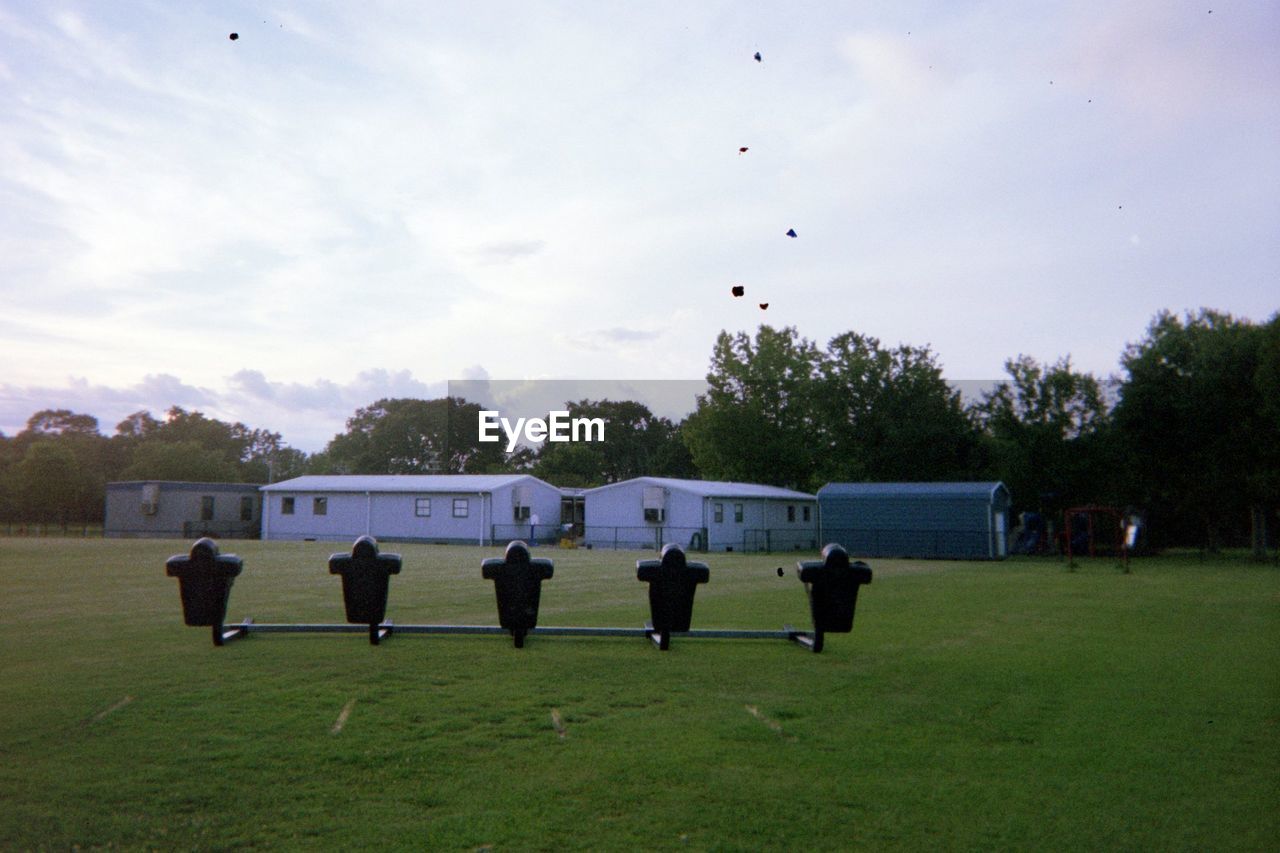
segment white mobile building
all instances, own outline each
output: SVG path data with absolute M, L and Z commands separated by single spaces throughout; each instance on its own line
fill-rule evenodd
M 491 544 L 530 538 L 535 518 L 538 523 L 537 536 L 553 537 L 561 516 L 561 490 L 529 475 L 508 474 L 500 475 L 307 475 L 263 487 L 262 539 L 348 541 L 366 533 L 379 539 L 460 544 Z
M 657 548 L 673 542 L 691 551 L 777 551 L 812 550 L 818 547 L 817 499 L 814 495 L 772 486 L 744 483 L 642 477 L 587 490 L 584 497 L 585 525 L 583 541 L 594 547 L 633 548 Z

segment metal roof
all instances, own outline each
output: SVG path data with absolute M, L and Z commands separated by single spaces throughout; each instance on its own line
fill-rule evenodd
M 829 483 L 820 488 L 817 494 L 820 499 L 824 497 L 925 498 L 936 497 L 969 497 L 989 499 L 999 489 L 1005 488 L 1002 482 L 912 482 L 908 483 Z
M 783 499 L 796 500 L 815 500 L 814 495 L 773 486 L 749 483 L 693 480 L 653 477 L 640 477 L 587 490 L 588 495 L 597 492 L 637 483 L 691 493 L 702 497 Z
M 224 491 L 253 492 L 261 489 L 261 484 L 253 483 L 230 483 L 220 482 L 216 483 L 204 482 L 160 480 L 109 481 L 104 488 L 110 491 L 134 490 L 147 485 L 154 485 L 161 486 L 166 491 L 190 491 L 211 492 Z
M 465 493 L 483 493 L 515 483 L 531 481 L 554 488 L 533 476 L 525 474 L 500 474 L 486 475 L 445 474 L 441 475 L 306 475 L 261 487 L 263 491 L 314 492 Z

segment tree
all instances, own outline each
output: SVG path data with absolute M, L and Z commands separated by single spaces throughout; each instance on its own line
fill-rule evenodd
M 813 396 L 819 361 L 818 349 L 790 326 L 779 331 L 762 324 L 754 341 L 744 331 L 732 336 L 722 330 L 713 348 L 708 393 L 699 396 L 696 410 L 684 421 L 682 435 L 700 475 L 711 479 L 756 482 L 795 487 L 810 483 L 815 457 Z
M 121 472 L 123 480 L 167 480 L 201 482 L 241 482 L 240 469 L 235 463 L 227 460 L 222 452 L 204 447 L 196 440 L 180 441 L 152 441 L 141 444 L 134 452 L 131 464 Z
M 1128 346 L 1122 360 L 1128 375 L 1120 390 L 1115 416 L 1137 494 L 1163 521 L 1164 533 L 1168 541 L 1196 542 L 1215 549 L 1223 539 L 1265 519 L 1267 506 L 1275 507 L 1280 466 L 1276 448 L 1280 438 L 1275 402 L 1278 313 L 1262 327 L 1207 308 L 1181 318 L 1163 311 L 1154 318 L 1143 340 Z
M 699 398 L 698 409 L 686 421 L 682 430 L 698 471 L 710 478 L 735 479 L 812 489 L 830 480 L 900 480 L 967 479 L 981 468 L 976 430 L 965 412 L 958 393 L 948 386 L 930 349 L 907 346 L 884 350 L 876 338 L 849 332 L 832 338 L 824 352 L 789 328 L 779 332 L 762 325 L 754 343 L 744 334 L 719 336 L 713 353 L 709 394 Z
M 96 519 L 101 516 L 104 484 L 94 467 L 83 464 L 69 441 L 43 440 L 31 444 L 16 469 L 16 496 L 20 514 L 29 521 L 46 522 Z
M 1017 507 L 1052 513 L 1073 505 L 1095 501 L 1109 490 L 1109 467 L 1102 456 L 1109 417 L 1100 382 L 1091 374 L 1074 371 L 1068 356 L 1050 365 L 1042 365 L 1030 356 L 1021 355 L 1004 363 L 1010 379 L 984 395 L 974 409 L 990 440 L 996 475 L 1008 486 Z
M 327 446 L 322 464 L 336 473 L 397 474 L 478 472 L 502 465 L 504 449 L 501 442 L 480 443 L 477 428 L 480 406 L 458 398 L 449 397 L 432 400 L 402 399 L 383 399 L 360 409 L 347 421 L 347 431 L 336 436 Z
M 948 385 L 930 348 L 905 345 L 885 350 L 876 338 L 848 332 L 831 339 L 822 362 L 817 421 L 828 451 L 818 458 L 813 486 L 830 481 L 909 481 L 962 480 L 970 478 L 980 470 L 977 433 L 962 404 L 959 393 Z
M 679 435 L 678 427 L 666 418 L 655 416 L 647 406 L 636 401 L 584 400 L 564 403 L 569 418 L 600 419 L 606 425 L 604 441 L 567 443 L 545 441 L 537 452 L 534 471 L 539 478 L 570 487 L 591 487 L 643 476 L 689 477 L 693 474 L 691 461 Z

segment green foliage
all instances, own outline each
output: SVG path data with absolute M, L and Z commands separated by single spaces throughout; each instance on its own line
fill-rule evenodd
M 814 489 L 831 480 L 907 481 L 967 479 L 976 472 L 980 458 L 976 432 L 956 393 L 946 383 L 934 356 L 928 349 L 906 346 L 884 350 L 877 339 L 850 332 L 833 338 L 824 352 L 789 328 L 779 331 L 761 325 L 754 342 L 742 332 L 732 337 L 722 332 L 717 341 L 708 378 L 711 388 L 685 423 L 684 435 L 698 470 L 706 477 Z
M 368 474 L 462 473 L 482 472 L 503 463 L 503 448 L 501 442 L 479 443 L 476 426 L 481 407 L 460 398 L 448 397 L 431 400 L 386 398 L 359 409 L 347 422 L 347 431 L 336 436 L 327 446 L 325 465 L 335 473 Z
M 695 466 L 705 479 L 763 483 L 794 487 L 807 484 L 813 476 L 815 455 L 820 445 L 814 442 L 815 411 L 814 407 L 820 356 L 815 346 L 790 327 L 778 330 L 762 324 L 754 341 L 745 333 L 720 333 L 713 349 L 707 394 L 699 396 L 697 408 L 686 420 L 682 432 Z
M 606 401 L 583 400 L 564 404 L 571 418 L 602 419 L 607 426 L 604 442 L 553 443 L 547 440 L 537 452 L 533 472 L 543 480 L 567 487 L 592 487 L 642 476 L 689 477 L 693 474 L 692 463 L 679 437 L 678 427 L 668 419 L 656 416 L 643 404 L 632 401 Z
M 198 441 L 156 441 L 140 445 L 134 452 L 131 464 L 120 473 L 120 480 L 168 480 L 198 482 L 240 482 L 240 471 L 234 463 L 228 461 L 218 450 L 205 448 Z
M 1051 365 L 1042 365 L 1030 356 L 1022 355 L 1006 362 L 1005 368 L 1011 379 L 985 395 L 973 409 L 990 438 L 996 476 L 1009 487 L 1017 508 L 1052 513 L 1071 506 L 1099 501 L 1110 474 L 1111 462 L 1104 453 L 1109 419 L 1100 383 L 1090 374 L 1075 371 L 1066 357 Z
M 1164 311 L 1153 320 L 1144 339 L 1128 347 L 1122 361 L 1128 374 L 1114 415 L 1139 498 L 1162 519 L 1165 531 L 1176 531 L 1182 541 L 1196 541 L 1214 547 L 1226 532 L 1242 527 L 1251 506 L 1275 506 L 1280 500 L 1280 428 L 1275 393 L 1280 372 L 1280 313 L 1262 326 L 1208 309 L 1181 318 Z

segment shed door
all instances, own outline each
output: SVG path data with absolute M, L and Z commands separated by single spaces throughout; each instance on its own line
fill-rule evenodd
M 996 556 L 1003 558 L 1007 556 L 1007 536 L 1006 532 L 1007 516 L 1005 511 L 997 511 L 994 516 L 995 523 L 996 551 Z

